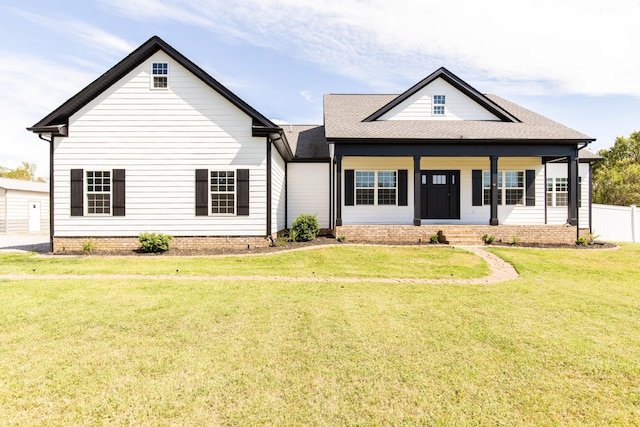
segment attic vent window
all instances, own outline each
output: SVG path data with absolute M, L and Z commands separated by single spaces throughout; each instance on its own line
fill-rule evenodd
M 445 95 L 434 95 L 433 100 L 433 115 L 444 115 L 445 113 Z
M 168 63 L 153 63 L 152 68 L 152 88 L 158 88 L 162 89 L 168 87 Z

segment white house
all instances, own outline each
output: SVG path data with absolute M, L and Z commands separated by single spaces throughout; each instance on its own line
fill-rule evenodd
M 51 196 L 54 250 L 78 248 L 90 237 L 101 247 L 136 248 L 139 232 L 152 231 L 174 235 L 176 246 L 201 247 L 224 244 L 266 245 L 274 235 L 288 228 L 298 213 L 316 213 L 323 229 L 356 240 L 426 240 L 436 230 L 444 230 L 452 237 L 478 239 L 485 232 L 504 239 L 515 236 L 524 241 L 573 241 L 580 229 L 589 227 L 590 162 L 579 163 L 580 154 L 593 139 L 496 96 L 483 95 L 443 67 L 400 95 L 325 95 L 323 126 L 276 125 L 161 39 L 154 36 L 119 63 L 28 130 L 51 142 Z
M 49 186 L 47 183 L 13 179 L 5 178 L 0 178 L 0 233 L 25 233 L 29 232 L 34 233 L 45 232 L 49 230 Z

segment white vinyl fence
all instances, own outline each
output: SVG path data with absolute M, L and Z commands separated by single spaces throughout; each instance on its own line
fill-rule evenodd
M 593 204 L 592 227 L 593 234 L 599 236 L 597 239 L 607 241 L 632 242 L 640 242 L 640 209 L 635 206 L 625 207 L 627 206 L 618 206 Z

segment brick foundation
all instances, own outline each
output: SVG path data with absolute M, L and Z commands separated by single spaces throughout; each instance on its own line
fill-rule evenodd
M 172 249 L 195 250 L 204 250 L 223 247 L 243 249 L 269 246 L 270 242 L 268 238 L 251 236 L 244 237 L 238 236 L 214 237 L 173 237 L 170 247 Z M 97 251 L 132 251 L 140 248 L 140 244 L 137 237 L 55 237 L 53 244 L 53 252 L 76 251 L 82 251 L 82 247 L 88 240 L 92 240 Z
M 486 234 L 494 236 L 496 241 L 511 243 L 515 240 L 522 243 L 538 243 L 575 244 L 576 238 L 576 227 L 561 225 L 501 225 L 497 226 L 483 225 L 424 225 L 420 226 L 404 225 L 348 225 L 346 226 L 337 226 L 335 230 L 335 237 L 345 236 L 348 242 L 409 243 L 428 243 L 431 236 L 441 230 L 450 244 L 465 245 L 483 245 L 482 236 Z M 588 236 L 588 230 L 580 230 L 582 236 Z

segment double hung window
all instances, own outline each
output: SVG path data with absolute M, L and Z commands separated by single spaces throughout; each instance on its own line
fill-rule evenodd
M 87 215 L 111 215 L 111 171 L 86 171 Z
M 397 171 L 355 171 L 355 205 L 397 205 Z
M 568 206 L 568 178 L 547 178 L 546 185 L 546 196 L 547 206 Z
M 159 89 L 164 89 L 168 87 L 168 63 L 152 63 L 152 88 Z
M 525 180 L 524 171 L 498 171 L 497 181 L 498 197 L 498 205 L 506 204 L 507 205 L 524 205 L 525 187 Z M 491 201 L 490 197 L 491 193 L 490 178 L 490 171 L 483 171 L 483 200 L 485 205 L 489 205 Z
M 235 171 L 210 171 L 211 212 L 213 214 L 235 214 L 235 190 L 236 186 L 235 179 Z

